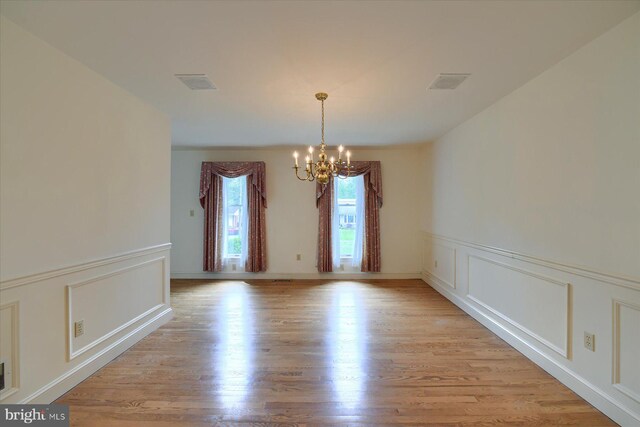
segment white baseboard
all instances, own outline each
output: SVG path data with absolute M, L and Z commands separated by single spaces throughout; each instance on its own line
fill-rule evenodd
M 35 403 L 40 403 L 47 404 L 53 401 L 87 378 L 144 337 L 170 320 L 173 315 L 172 309 L 169 307 L 100 351 L 30 395 L 19 402 L 20 404 Z
M 466 300 L 452 292 L 448 286 L 440 283 L 437 278 L 425 271 L 422 274 L 422 280 L 453 303 L 524 355 L 613 420 L 623 426 L 640 426 L 640 419 L 633 412 L 611 396 L 582 377 L 554 361 L 530 343 L 513 333 L 495 320 L 480 311 Z
M 200 279 L 223 280 L 247 280 L 254 279 L 275 280 L 279 279 L 292 280 L 312 280 L 316 279 L 327 280 L 348 280 L 371 279 L 420 279 L 422 275 L 418 272 L 412 273 L 369 273 L 347 272 L 319 273 L 245 273 L 241 272 L 235 273 L 209 273 L 205 272 L 187 273 L 177 273 L 171 272 L 171 279 Z

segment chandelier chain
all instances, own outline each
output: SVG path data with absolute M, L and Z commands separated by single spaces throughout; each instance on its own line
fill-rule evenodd
M 321 101 L 322 118 L 321 125 L 321 139 L 322 145 L 325 145 L 324 132 L 324 123 L 325 119 L 324 104 L 324 99 L 322 100 Z

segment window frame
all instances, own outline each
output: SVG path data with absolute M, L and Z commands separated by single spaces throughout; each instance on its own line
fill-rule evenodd
M 241 243 L 241 248 L 240 253 L 236 254 L 229 254 L 228 250 L 229 227 L 229 221 L 230 217 L 228 212 L 223 212 L 223 222 L 227 232 L 222 234 L 227 236 L 227 241 L 223 243 L 228 249 L 222 253 L 226 252 L 226 256 L 223 255 L 223 259 L 226 260 L 232 264 L 237 264 L 242 257 L 242 247 L 249 243 L 243 241 L 243 233 L 238 233 Z M 245 182 L 241 184 L 246 188 L 246 176 L 240 176 L 235 178 L 221 177 L 225 180 L 237 180 L 241 179 Z M 223 205 L 227 210 L 233 206 L 237 206 L 241 209 L 248 209 L 248 206 L 243 206 L 242 204 L 236 205 L 226 205 L 223 200 Z M 243 216 L 241 213 L 238 220 L 239 224 L 238 230 L 242 230 L 242 220 Z M 248 227 L 248 223 L 244 226 Z M 222 185 L 225 185 L 224 181 Z
M 357 198 L 356 199 L 355 194 L 353 198 L 341 199 L 344 200 L 348 200 L 353 201 L 353 206 L 354 212 L 345 214 L 346 219 L 345 224 L 356 224 L 357 210 L 356 202 Z M 343 254 L 340 250 L 340 260 L 342 269 L 352 261 L 354 256 L 355 248 L 355 235 L 352 247 L 351 254 L 347 255 Z M 336 205 L 334 209 L 334 214 L 339 214 L 339 208 L 337 205 L 340 199 L 338 196 L 338 191 L 335 191 L 334 198 Z M 343 182 L 347 179 L 354 179 L 355 181 L 356 176 L 352 176 L 345 179 L 341 178 L 333 178 L 338 180 L 338 187 L 340 186 L 340 182 Z M 353 218 L 353 221 L 349 222 L 349 217 Z M 337 223 L 340 224 L 340 218 Z M 337 244 L 340 245 L 341 241 Z M 353 229 L 355 230 L 355 226 Z

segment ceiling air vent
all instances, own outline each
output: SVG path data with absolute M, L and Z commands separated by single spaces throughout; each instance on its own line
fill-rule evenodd
M 453 73 L 442 73 L 437 76 L 435 80 L 430 84 L 429 89 L 437 89 L 435 90 L 444 89 L 455 89 L 471 74 Z
M 216 87 L 209 79 L 205 74 L 175 74 L 175 78 L 176 77 L 192 90 L 216 90 Z

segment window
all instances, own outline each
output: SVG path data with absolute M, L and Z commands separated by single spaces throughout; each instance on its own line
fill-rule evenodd
M 223 260 L 228 261 L 232 259 L 239 259 L 243 262 L 246 258 L 247 236 L 248 225 L 247 210 L 246 176 L 235 178 L 229 178 L 223 177 L 223 192 L 222 196 L 223 210 Z
M 217 272 L 237 270 L 236 266 L 241 265 L 241 270 L 249 272 L 265 272 L 267 267 L 267 254 L 265 228 L 266 193 L 265 189 L 266 175 L 264 162 L 205 162 L 201 164 L 200 195 L 200 204 L 204 208 L 205 222 L 203 253 L 203 271 Z M 331 205 L 325 202 L 325 214 L 327 205 Z M 239 176 L 243 178 L 232 179 Z M 229 257 L 234 254 L 236 258 Z M 240 256 L 238 261 L 238 251 Z
M 361 263 L 362 253 L 364 222 L 364 184 L 362 175 L 343 179 L 334 179 L 334 200 L 333 207 L 332 240 L 333 263 L 335 267 L 339 267 L 343 259 L 350 259 L 355 267 Z

